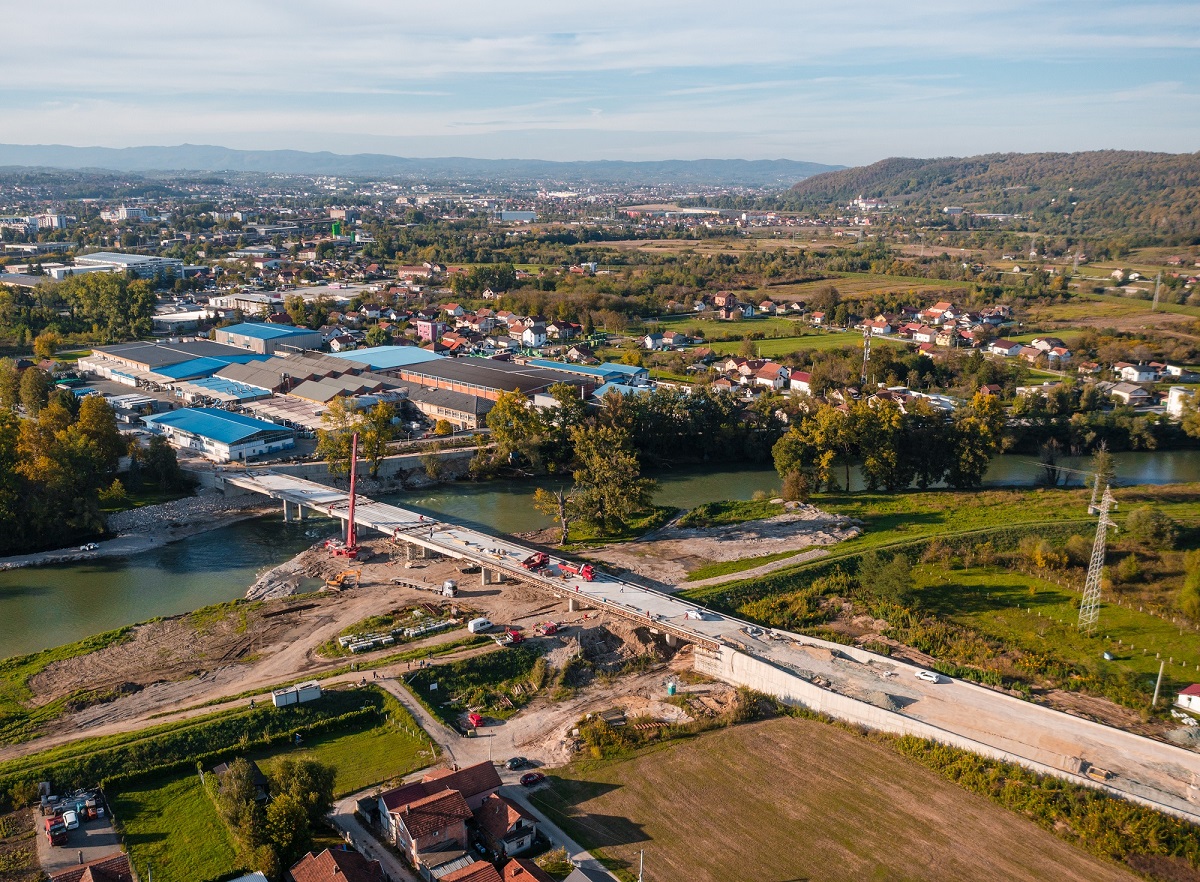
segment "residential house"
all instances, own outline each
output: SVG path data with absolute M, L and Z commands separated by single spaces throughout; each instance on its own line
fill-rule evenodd
M 1175 704 L 1180 707 L 1192 711 L 1200 712 L 1200 684 L 1191 684 L 1179 692 Z
M 757 311 L 755 306 L 751 304 L 740 305 L 739 303 L 738 307 L 741 313 L 741 317 L 746 318 L 751 318 L 755 316 Z
M 503 866 L 502 875 L 503 882 L 554 882 L 553 878 L 531 861 L 523 859 L 513 859 Z
M 872 335 L 879 336 L 891 334 L 894 329 L 888 319 L 882 317 L 864 322 L 864 327 L 869 328 Z
M 1165 410 L 1168 416 L 1180 420 L 1189 404 L 1195 404 L 1197 400 L 1195 390 L 1189 390 L 1182 386 L 1171 386 L 1168 391 Z
M 522 854 L 532 848 L 536 835 L 536 819 L 513 801 L 498 794 L 491 794 L 485 800 L 474 816 L 475 823 L 489 848 L 498 855 L 512 857 Z
M 545 325 L 540 323 L 534 323 L 525 328 L 521 335 L 521 341 L 524 346 L 528 348 L 539 348 L 547 343 L 547 330 Z
M 135 882 L 128 854 L 117 852 L 76 865 L 49 875 L 50 882 Z
M 1031 345 L 1043 352 L 1049 352 L 1057 347 L 1065 347 L 1065 342 L 1058 338 L 1054 337 L 1037 337 L 1032 340 Z
M 732 292 L 726 291 L 717 292 L 713 297 L 713 304 L 715 308 L 737 307 L 738 303 L 737 295 Z
M 1002 387 L 998 384 L 988 384 L 980 386 L 978 393 L 987 396 L 999 396 L 1002 392 Z
M 809 317 L 811 324 L 815 326 L 823 326 L 826 322 L 826 313 L 823 311 L 816 311 L 811 313 Z
M 269 798 L 269 780 L 253 760 L 249 760 L 250 777 L 255 789 L 255 801 L 265 803 Z M 216 776 L 217 780 L 223 784 L 224 779 L 229 770 L 229 764 L 223 762 L 213 767 L 212 774 Z
M 1142 406 L 1152 403 L 1153 397 L 1148 391 L 1141 387 L 1127 382 L 1115 383 L 1108 391 L 1108 395 L 1126 405 L 1135 406 Z
M 658 332 L 653 332 L 645 335 L 643 339 L 643 344 L 645 349 L 655 351 L 663 348 L 663 335 Z
M 940 346 L 947 347 L 955 345 L 958 340 L 958 333 L 957 329 L 953 327 L 944 328 L 937 333 L 935 337 L 935 343 Z
M 566 356 L 567 360 L 574 363 L 583 364 L 598 364 L 599 360 L 596 357 L 594 352 L 586 345 L 579 344 L 573 346 L 567 351 Z
M 728 377 L 720 377 L 712 383 L 712 388 L 719 391 L 733 391 L 735 385 Z
M 1117 362 L 1112 369 L 1124 381 L 1128 383 L 1140 383 L 1155 382 L 1159 375 L 1158 370 L 1151 364 L 1132 364 L 1124 362 Z
M 492 864 L 485 861 L 477 861 L 467 866 L 440 877 L 436 882 L 503 882 L 502 877 Z
M 1080 363 L 1077 367 L 1077 372 L 1082 375 L 1095 375 L 1100 373 L 1101 369 L 1101 365 L 1099 363 L 1088 361 Z
M 329 347 L 330 351 L 336 353 L 354 350 L 358 347 L 356 339 L 348 334 L 342 334 L 329 340 Z
M 779 391 L 788 385 L 789 374 L 787 366 L 771 362 L 763 365 L 754 374 L 754 382 L 758 385 L 764 386 Z
M 1022 348 L 1022 344 L 1003 339 L 996 339 L 988 346 L 987 351 L 991 354 L 1006 357 L 1010 357 L 1018 355 Z
M 811 394 L 811 373 L 803 371 L 792 371 L 789 376 L 789 387 L 792 391 L 807 394 Z
M 462 794 L 456 790 L 443 790 L 414 798 L 405 797 L 399 804 L 388 808 L 386 815 L 381 811 L 381 818 L 386 818 L 391 844 L 404 851 L 415 865 L 422 863 L 422 853 L 437 852 L 465 846 L 468 842 L 466 823 L 473 815 Z M 387 804 L 386 794 L 379 798 Z M 409 788 L 421 786 L 419 782 Z
M 447 330 L 447 326 L 435 319 L 427 318 L 419 318 L 416 322 L 417 336 L 420 341 L 431 342 L 440 339 Z
M 912 338 L 915 343 L 934 343 L 936 339 L 938 331 L 932 327 L 927 325 L 923 325 L 913 332 Z
M 285 882 L 385 882 L 385 875 L 379 861 L 371 860 L 356 852 L 351 851 L 333 850 L 327 848 L 317 856 L 310 851 L 285 874 Z
M 716 312 L 719 319 L 727 321 L 738 320 L 745 316 L 741 308 L 736 306 L 724 306 L 717 308 Z
M 555 321 L 547 324 L 547 332 L 550 337 L 556 340 L 564 342 L 573 339 L 582 333 L 582 327 L 578 324 L 566 321 Z
M 1071 351 L 1065 347 L 1055 347 L 1046 353 L 1048 361 L 1059 365 L 1064 365 L 1071 360 Z
M 1032 364 L 1036 364 L 1039 359 L 1045 354 L 1042 350 L 1032 346 L 1022 346 L 1018 353 L 1019 357 Z
M 763 300 L 758 306 L 758 311 L 765 315 L 772 316 L 777 314 L 779 310 L 775 303 L 769 300 Z
M 670 348 L 684 346 L 688 345 L 692 341 L 688 336 L 680 332 L 669 330 L 662 333 L 662 342 L 663 348 Z

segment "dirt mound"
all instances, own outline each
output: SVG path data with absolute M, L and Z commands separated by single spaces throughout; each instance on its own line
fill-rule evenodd
M 579 642 L 584 658 L 599 669 L 609 671 L 619 670 L 632 660 L 645 659 L 656 662 L 665 660 L 671 654 L 661 638 L 650 634 L 646 627 L 635 627 L 621 620 L 612 622 L 582 631 L 579 636 Z

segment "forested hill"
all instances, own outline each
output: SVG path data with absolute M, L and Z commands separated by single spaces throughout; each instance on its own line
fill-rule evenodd
M 797 183 L 786 196 L 790 207 L 815 208 L 845 204 L 859 196 L 885 198 L 910 208 L 940 212 L 945 206 L 961 206 L 970 211 L 1019 214 L 1063 231 L 1071 229 L 1091 234 L 1129 232 L 1170 240 L 1200 235 L 1200 153 L 1174 154 L 1127 151 L 1099 151 L 1072 153 L 1011 153 L 936 159 L 889 158 L 871 165 L 819 174 Z

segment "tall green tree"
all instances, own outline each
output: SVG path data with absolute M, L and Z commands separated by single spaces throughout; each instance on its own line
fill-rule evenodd
M 47 402 L 49 397 L 50 383 L 49 376 L 38 368 L 29 366 L 21 374 L 19 392 L 20 401 L 28 416 L 35 418 Z
M 578 467 L 574 472 L 579 509 L 584 519 L 608 532 L 628 523 L 634 515 L 651 507 L 656 482 L 642 477 L 639 461 L 633 450 L 628 433 L 616 428 L 599 426 L 579 426 L 571 432 Z
M 20 402 L 20 375 L 16 368 L 16 364 L 14 360 L 8 358 L 0 359 L 0 407 L 8 409 L 15 409 Z
M 396 436 L 396 428 L 394 422 L 396 418 L 396 409 L 391 403 L 381 401 L 360 416 L 359 424 L 360 438 L 360 450 L 363 457 L 369 464 L 371 478 L 377 477 L 382 460 L 387 454 L 389 444 Z
M 496 449 L 496 457 L 511 464 L 523 461 L 536 469 L 540 469 L 542 461 L 540 448 L 547 429 L 542 416 L 518 390 L 500 394 L 486 418 L 486 422 Z
M 352 435 L 361 429 L 362 423 L 360 414 L 356 412 L 348 399 L 343 396 L 337 396 L 328 403 L 322 418 L 323 428 L 317 431 L 317 453 L 326 461 L 330 474 L 336 477 L 346 477 L 349 473 L 352 442 Z

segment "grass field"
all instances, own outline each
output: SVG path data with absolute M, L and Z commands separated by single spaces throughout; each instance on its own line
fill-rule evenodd
M 549 789 L 532 794 L 533 801 L 586 847 L 597 848 L 632 880 L 637 871 L 638 852 L 644 849 L 647 880 L 687 879 L 693 882 L 781 882 L 785 880 L 954 880 L 982 878 L 1012 880 L 1133 880 L 1133 874 L 1081 851 L 1020 816 L 964 790 L 883 745 L 823 723 L 795 718 L 732 727 L 618 762 L 578 764 L 557 772 Z
M 782 357 L 801 350 L 824 352 L 845 347 L 853 347 L 861 350 L 862 342 L 862 335 L 855 332 L 835 332 L 830 333 L 762 339 L 753 341 L 757 357 Z M 741 353 L 742 340 L 715 342 L 707 344 L 715 353 L 722 355 L 737 355 Z M 904 346 L 903 341 L 876 339 L 872 343 L 898 346 Z
M 1079 593 L 1044 579 L 994 568 L 951 570 L 940 567 L 919 566 L 913 570 L 922 605 L 941 618 L 945 618 L 1001 641 L 1005 645 L 1036 653 L 1050 647 L 1066 661 L 1095 670 L 1126 671 L 1144 679 L 1157 676 L 1160 660 L 1168 662 L 1163 682 L 1185 685 L 1195 681 L 1200 668 L 1200 640 L 1192 629 L 1182 630 L 1160 617 L 1139 611 L 1136 607 L 1114 604 L 1110 596 L 1101 608 L 1097 639 L 1089 639 L 1076 629 Z M 1114 655 L 1114 661 L 1102 661 L 1101 654 L 1105 649 Z
M 123 791 L 112 800 L 113 814 L 122 827 L 125 847 L 139 873 L 144 874 L 148 867 L 159 882 L 207 882 L 226 876 L 235 866 L 234 846 L 225 826 L 203 788 L 198 774 L 193 772 Z
M 363 732 L 312 737 L 302 747 L 254 757 L 266 774 L 283 758 L 314 760 L 336 768 L 335 795 L 343 796 L 376 784 L 399 779 L 408 773 L 432 764 L 437 756 L 430 748 L 430 741 L 406 712 L 396 703 L 388 711 L 396 721 L 396 725 L 383 725 Z

